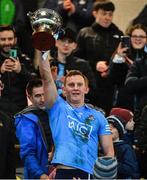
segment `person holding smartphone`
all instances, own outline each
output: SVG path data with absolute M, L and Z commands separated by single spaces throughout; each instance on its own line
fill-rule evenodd
M 33 70 L 31 62 L 29 58 L 25 55 L 20 52 L 19 48 L 15 49 L 17 45 L 17 38 L 15 32 L 15 31 L 12 26 L 0 26 L 0 68 L 1 78 L 5 85 L 5 87 L 2 93 L 1 99 L 0 102 L 0 109 L 10 116 L 11 118 L 16 113 L 23 109 L 23 108 L 27 106 L 27 99 L 25 93 L 25 88 L 28 81 L 31 78 Z
M 135 24 L 137 25 L 133 25 L 129 26 L 127 30 L 126 29 L 127 40 L 123 37 L 116 51 L 116 53 L 112 58 L 109 74 L 115 85 L 116 89 L 114 106 L 122 107 L 123 108 L 127 108 L 131 110 L 135 113 L 138 109 L 136 99 L 133 94 L 134 94 L 136 88 L 133 90 L 134 92 L 129 93 L 129 89 L 125 87 L 125 79 L 128 72 L 134 63 L 137 64 L 145 59 L 147 54 L 147 50 L 146 46 L 147 40 L 147 31 L 146 27 L 140 24 Z
M 14 72 L 19 73 L 21 70 L 21 65 L 19 59 L 18 61 L 18 57 L 9 56 L 6 60 L 5 58 L 5 60 L 1 67 L 1 72 L 2 74 L 6 72 Z

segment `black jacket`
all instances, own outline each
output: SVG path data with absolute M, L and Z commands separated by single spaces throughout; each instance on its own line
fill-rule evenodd
M 95 100 L 94 104 L 99 107 L 103 108 L 106 112 L 106 114 L 109 114 L 109 112 L 112 106 L 113 97 L 113 93 L 114 89 L 112 81 L 109 77 L 104 78 L 102 77 L 101 76 L 100 72 L 96 71 L 96 65 L 98 61 L 105 61 L 109 65 L 110 60 L 112 55 L 118 46 L 118 45 L 120 41 L 120 36 L 124 34 L 118 29 L 115 24 L 112 23 L 108 28 L 105 28 L 96 23 L 95 22 L 92 26 L 81 29 L 78 35 L 77 39 L 78 47 L 76 52 L 75 53 L 78 57 L 86 59 L 90 64 L 93 70 L 96 80 L 97 87 L 96 91 Z
M 89 62 L 95 74 L 96 79 L 98 84 L 97 87 L 101 89 L 102 88 L 107 88 L 112 87 L 112 83 L 110 79 L 108 78 L 101 78 L 100 73 L 96 71 L 96 63 L 99 61 L 106 61 L 108 66 L 112 55 L 116 49 L 120 41 L 120 36 L 124 34 L 112 23 L 108 28 L 104 28 L 98 24 L 96 23 L 95 22 L 92 26 L 81 29 L 81 30 L 78 35 L 77 41 L 78 43 L 78 47 L 76 52 L 75 52 L 77 56 L 85 59 Z
M 128 71 L 130 68 L 132 66 L 126 63 L 127 62 L 123 63 L 114 63 L 112 60 L 109 69 L 109 77 L 110 77 L 112 81 L 115 86 L 116 91 L 115 95 L 116 94 L 115 102 L 114 106 L 118 106 L 120 107 L 127 108 L 133 111 L 136 110 L 133 108 L 135 108 L 134 104 L 135 102 L 134 93 L 130 92 L 125 86 L 125 82 Z M 135 61 L 140 61 L 145 58 L 146 54 L 144 50 L 144 48 L 140 49 L 135 49 L 132 47 L 131 47 L 127 55 L 132 61 L 137 62 Z M 113 58 L 112 59 L 113 61 Z
M 15 151 L 14 147 L 15 139 L 15 132 L 14 127 L 12 123 L 12 121 L 7 115 L 0 111 L 0 179 L 15 179 Z
M 113 63 L 111 60 L 109 71 L 109 75 L 113 81 L 113 83 L 118 85 L 119 86 L 124 86 L 125 79 L 128 71 L 131 65 L 129 65 L 126 63 Z M 129 58 L 134 62 L 139 61 L 145 58 L 146 54 L 144 50 L 144 48 L 140 49 L 134 49 L 132 46 L 129 51 L 128 58 Z M 110 59 L 113 60 L 113 59 L 114 58 Z
M 140 111 L 141 111 L 143 107 L 147 104 L 147 56 L 145 56 L 142 60 L 134 62 L 134 63 L 130 68 L 127 75 L 125 83 L 126 87 L 130 93 L 134 94 L 136 97 L 136 108 Z
M 76 53 L 76 55 L 80 57 L 89 61 L 93 69 L 95 70 L 96 61 L 97 62 L 103 60 L 107 61 L 109 65 L 110 58 L 116 49 L 120 41 L 120 36 L 124 35 L 123 34 L 122 31 L 120 31 L 116 25 L 112 23 L 108 28 L 104 28 L 98 24 L 96 23 L 95 22 L 92 26 L 81 29 L 79 33 L 77 38 L 78 46 Z
M 27 101 L 25 89 L 26 89 L 26 85 L 31 78 L 35 75 L 34 73 L 34 69 L 29 58 L 22 54 L 20 54 L 19 57 L 19 59 L 21 63 L 21 69 L 20 73 L 10 72 L 1 73 L 1 79 L 4 84 L 4 89 L 2 92 L 0 103 L 0 109 L 12 117 L 15 114 L 20 111 L 25 107 L 27 106 Z M 1 54 L 0 55 L 0 68 L 1 66 L 6 58 L 6 57 Z

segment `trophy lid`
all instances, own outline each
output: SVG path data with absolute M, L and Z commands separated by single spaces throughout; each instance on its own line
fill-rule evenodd
M 33 29 L 36 30 L 36 27 L 42 25 L 40 24 L 45 24 L 50 26 L 51 28 L 55 30 L 57 28 L 61 27 L 63 22 L 62 23 L 62 19 L 60 15 L 55 11 L 51 9 L 43 8 L 39 8 L 41 9 L 36 10 L 34 13 L 30 12 L 26 15 L 29 16 L 31 24 Z

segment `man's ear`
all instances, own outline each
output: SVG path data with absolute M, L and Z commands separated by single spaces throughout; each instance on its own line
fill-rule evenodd
M 92 16 L 93 14 L 94 18 L 96 18 L 97 12 L 98 11 L 92 11 Z
M 28 106 L 33 104 L 33 101 L 32 96 L 27 96 L 27 102 Z
M 64 86 L 63 86 L 62 90 L 62 94 L 65 98 L 66 96 L 66 90 Z
M 30 99 L 28 100 L 32 101 L 31 95 L 28 94 L 27 89 L 26 91 L 26 95 L 27 99 Z
M 89 89 L 88 85 L 85 90 L 85 94 L 88 94 L 89 90 Z
M 73 49 L 74 51 L 77 47 L 77 43 L 75 42 L 74 42 Z

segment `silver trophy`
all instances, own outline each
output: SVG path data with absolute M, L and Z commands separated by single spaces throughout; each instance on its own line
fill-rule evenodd
M 41 8 L 32 13 L 32 12 L 27 13 L 27 15 L 30 19 L 31 25 L 33 30 L 32 39 L 34 47 L 39 50 L 44 51 L 51 49 L 55 44 L 55 40 L 57 37 L 60 30 L 62 26 L 62 19 L 59 14 L 55 11 L 50 9 L 42 8 Z

